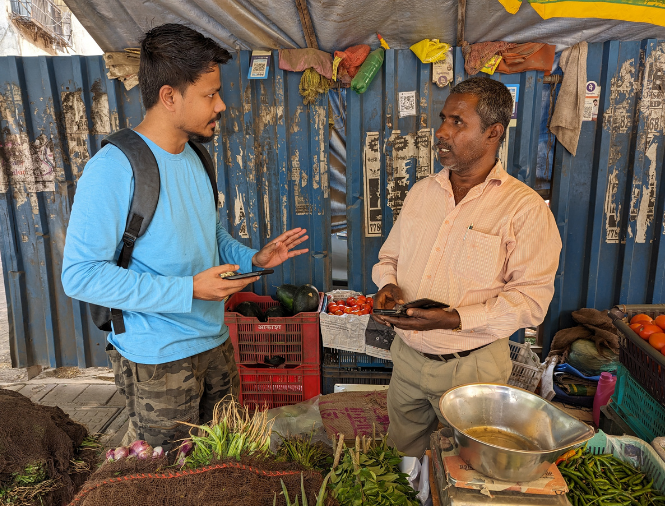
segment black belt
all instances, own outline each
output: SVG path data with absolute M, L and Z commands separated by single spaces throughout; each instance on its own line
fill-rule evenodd
M 477 351 L 489 345 L 488 344 L 469 350 L 460 351 L 455 354 L 438 355 L 426 353 L 422 353 L 423 356 L 428 359 L 438 361 L 442 361 L 446 362 L 453 359 L 465 357 L 476 351 Z

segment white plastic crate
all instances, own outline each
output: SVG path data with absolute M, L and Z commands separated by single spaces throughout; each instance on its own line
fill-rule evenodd
M 513 364 L 513 369 L 510 377 L 508 381 L 509 385 L 521 388 L 530 391 L 535 391 L 541 379 L 547 364 L 541 364 L 538 355 L 532 351 L 529 343 L 521 344 L 509 340 L 510 353 Z

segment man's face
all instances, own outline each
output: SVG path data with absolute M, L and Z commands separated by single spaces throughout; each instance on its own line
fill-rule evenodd
M 488 145 L 487 138 L 489 129 L 485 131 L 482 130 L 480 117 L 476 111 L 476 107 L 478 100 L 476 96 L 468 94 L 453 94 L 448 97 L 440 114 L 442 123 L 435 135 L 438 141 L 435 146 L 440 163 L 449 170 L 461 173 L 465 172 L 478 160 L 487 154 L 487 150 L 492 148 Z
M 214 65 L 211 72 L 203 73 L 196 82 L 188 86 L 178 102 L 176 116 L 179 128 L 188 134 L 190 139 L 200 142 L 208 142 L 212 140 L 217 123 L 221 117 L 221 113 L 227 109 L 219 94 L 221 86 L 219 66 Z

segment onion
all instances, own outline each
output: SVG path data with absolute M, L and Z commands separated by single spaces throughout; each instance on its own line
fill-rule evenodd
M 191 440 L 186 440 L 179 448 L 179 452 L 176 459 L 176 465 L 181 468 L 185 466 L 185 459 L 187 455 L 193 448 L 193 444 Z
M 153 453 L 153 452 L 152 448 L 148 447 L 150 448 L 143 450 L 137 454 L 137 458 L 140 459 L 147 459 L 151 457 Z
M 129 447 L 129 454 L 132 456 L 138 456 L 139 453 L 148 449 L 152 450 L 148 443 L 142 440 L 137 440 L 132 443 Z
M 114 449 L 109 449 L 106 453 L 106 460 L 110 460 L 110 461 L 114 460 Z
M 115 449 L 114 454 L 114 459 L 116 460 L 120 460 L 127 457 L 129 455 L 129 451 L 127 447 L 119 447 Z
M 162 447 L 160 446 L 154 448 L 152 456 L 153 459 L 160 458 L 161 458 L 164 456 L 164 452 Z

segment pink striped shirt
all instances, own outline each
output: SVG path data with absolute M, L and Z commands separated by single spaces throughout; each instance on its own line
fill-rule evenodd
M 498 161 L 484 182 L 470 190 L 466 197 L 456 206 L 447 168 L 421 181 L 409 191 L 400 214 L 379 254 L 379 262 L 373 267 L 373 280 L 379 288 L 389 283 L 397 284 L 403 291 L 405 301 L 427 298 L 446 303 L 457 310 L 461 318 L 462 330 L 405 331 L 397 329 L 403 340 L 415 350 L 426 353 L 446 354 L 475 348 L 511 335 L 519 329 L 539 325 L 543 321 L 554 292 L 554 280 L 562 244 L 555 220 L 545 201 L 528 186 L 506 173 Z

